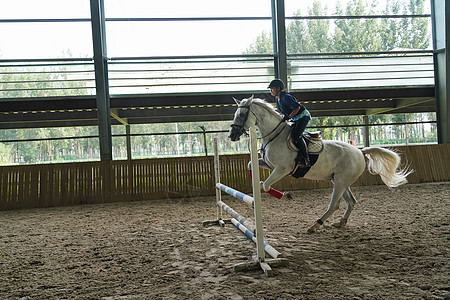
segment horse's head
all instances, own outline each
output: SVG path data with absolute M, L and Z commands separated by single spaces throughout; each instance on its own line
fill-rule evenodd
M 233 98 L 237 104 L 238 108 L 235 113 L 233 122 L 230 129 L 229 134 L 229 138 L 233 141 L 238 141 L 243 134 L 252 126 L 255 125 L 256 119 L 254 115 L 250 113 L 250 107 L 253 100 L 253 95 L 252 97 L 240 100 Z

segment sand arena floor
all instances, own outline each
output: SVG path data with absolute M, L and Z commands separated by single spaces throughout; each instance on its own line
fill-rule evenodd
M 136 202 L 0 212 L 0 299 L 450 299 L 450 183 L 406 185 L 391 191 L 386 186 L 355 187 L 351 189 L 359 201 L 345 230 L 333 228 L 329 224 L 338 220 L 343 212 L 343 206 L 316 234 L 308 235 L 305 230 L 326 210 L 332 189 L 293 191 L 294 200 L 280 201 L 265 195 L 263 199 L 263 218 L 266 240 L 290 261 L 286 267 L 274 268 L 274 276 L 267 279 L 260 270 L 235 273 L 232 266 L 236 263 L 249 261 L 256 251 L 253 243 L 231 225 L 224 228 L 202 226 L 202 221 L 215 218 L 214 197 Z M 229 204 L 245 216 L 254 216 L 250 209 L 232 198 L 224 197 Z

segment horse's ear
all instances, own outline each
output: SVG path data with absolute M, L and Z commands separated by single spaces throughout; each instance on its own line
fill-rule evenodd
M 250 98 L 249 97 L 247 102 L 249 106 L 252 102 L 254 98 L 254 95 L 252 95 Z
M 242 100 L 235 99 L 237 98 L 232 97 L 234 101 L 235 101 L 237 105 L 240 105 L 241 101 Z

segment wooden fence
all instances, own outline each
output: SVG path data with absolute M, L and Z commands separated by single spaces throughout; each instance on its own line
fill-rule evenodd
M 189 157 L 184 158 L 149 159 L 126 161 L 72 163 L 37 165 L 9 166 L 0 166 L 0 210 L 102 203 L 159 199 L 182 197 L 210 196 L 215 195 L 213 157 Z M 402 154 L 402 162 L 408 162 L 415 171 L 408 177 L 409 183 L 417 183 L 450 181 L 450 144 L 435 145 L 405 146 L 396 147 Z M 221 182 L 243 192 L 251 192 L 251 184 L 247 169 L 249 155 L 221 155 Z M 275 184 L 275 188 L 283 191 L 332 187 L 329 181 L 313 181 L 288 177 Z M 380 177 L 371 175 L 366 171 L 353 185 L 373 185 L 382 184 Z M 262 177 L 266 178 L 269 173 L 262 170 Z

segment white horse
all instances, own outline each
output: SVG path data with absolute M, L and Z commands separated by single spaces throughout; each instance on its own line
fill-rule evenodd
M 330 204 L 326 212 L 308 229 L 308 233 L 315 233 L 325 221 L 338 209 L 341 197 L 345 200 L 347 208 L 340 222 L 332 225 L 336 227 L 345 227 L 356 201 L 349 187 L 363 172 L 366 168 L 365 155 L 367 159 L 367 168 L 371 174 L 379 174 L 386 185 L 391 188 L 407 183 L 406 177 L 413 171 L 406 168 L 400 168 L 400 158 L 398 154 L 388 149 L 377 147 L 366 147 L 361 150 L 349 144 L 339 141 L 323 140 L 323 151 L 319 154 L 316 162 L 303 177 L 312 180 L 331 180 L 334 185 Z M 228 137 L 233 141 L 237 141 L 251 126 L 255 126 L 259 131 L 262 141 L 263 158 L 259 159 L 260 167 L 271 170 L 269 177 L 261 185 L 263 190 L 268 192 L 273 184 L 292 172 L 295 166 L 295 160 L 298 152 L 289 145 L 291 132 L 290 127 L 287 123 L 282 122 L 282 118 L 269 103 L 261 99 L 257 99 L 252 97 L 241 101 L 234 99 L 238 105 Z

